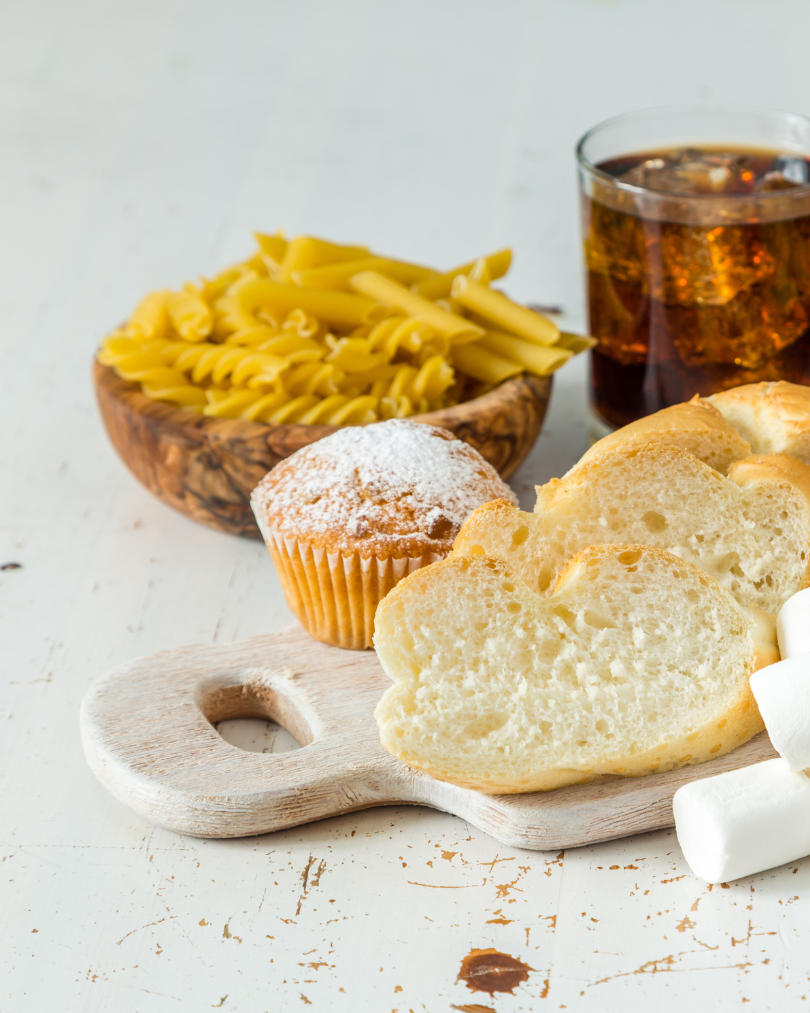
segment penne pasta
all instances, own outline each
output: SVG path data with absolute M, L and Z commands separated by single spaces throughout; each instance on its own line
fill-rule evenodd
M 553 345 L 559 337 L 559 328 L 545 317 L 513 302 L 504 295 L 474 281 L 463 275 L 459 275 L 453 282 L 451 293 L 453 298 L 463 305 L 488 321 L 501 327 L 509 332 L 544 346 Z
M 474 271 L 480 262 L 484 261 L 490 280 L 499 278 L 506 274 L 511 264 L 511 250 L 505 249 L 481 258 L 476 259 L 450 271 L 416 284 L 414 288 L 415 293 L 427 299 L 437 299 L 446 297 L 450 295 L 453 281 L 458 275 L 467 275 Z
M 363 259 L 355 260 L 292 272 L 291 279 L 294 283 L 302 287 L 335 289 L 346 289 L 352 275 L 366 271 L 375 271 L 404 284 L 408 285 L 425 280 L 438 273 L 428 268 L 387 258 L 368 257 Z
M 414 317 L 455 341 L 471 341 L 483 336 L 484 330 L 464 318 L 450 313 L 377 272 L 369 271 L 354 276 L 350 282 L 352 288 L 393 309 Z
M 512 253 L 502 250 L 443 273 L 421 265 L 373 254 L 364 246 L 334 244 L 308 235 L 288 240 L 281 234 L 256 233 L 257 249 L 248 259 L 178 291 L 161 290 L 145 296 L 126 323 L 103 339 L 97 360 L 140 388 L 146 396 L 180 409 L 219 419 L 239 419 L 266 425 L 354 425 L 436 411 L 455 404 L 462 391 L 471 397 L 477 390 L 468 380 L 491 386 L 524 371 L 546 376 L 577 352 L 593 346 L 593 339 L 558 332 L 553 324 L 488 287 L 508 269 Z
M 480 343 L 481 347 L 518 364 L 524 369 L 540 376 L 546 376 L 561 366 L 573 355 L 572 351 L 557 346 L 546 347 L 498 332 L 488 332 Z
M 476 261 L 474 267 L 468 272 L 468 277 L 472 280 L 480 284 L 488 286 L 493 279 L 492 271 L 489 263 L 485 257 Z
M 231 267 L 224 270 L 211 279 L 201 278 L 201 291 L 209 305 L 214 306 L 215 302 L 224 295 L 232 284 L 247 274 L 252 273 L 245 262 Z
M 273 235 L 269 235 L 257 232 L 254 236 L 260 248 L 260 255 L 266 267 L 273 272 L 279 271 L 289 244 L 280 232 Z
M 286 282 L 290 280 L 293 272 L 313 267 L 368 257 L 371 253 L 366 246 L 346 246 L 332 243 L 309 236 L 301 236 L 291 241 L 287 246 L 276 276 L 277 281 Z
M 244 278 L 232 286 L 231 293 L 236 309 L 249 318 L 253 317 L 258 309 L 265 306 L 281 312 L 284 316 L 297 309 L 301 309 L 331 324 L 356 326 L 371 320 L 380 310 L 379 304 L 366 296 L 329 290 L 316 290 L 259 278 Z
M 520 364 L 492 352 L 476 343 L 458 346 L 452 349 L 451 358 L 454 366 L 462 372 L 476 379 L 488 384 L 498 384 L 524 370 Z
M 593 337 L 561 332 L 557 344 L 561 347 L 568 349 L 574 354 L 591 349 L 596 346 L 597 342 Z

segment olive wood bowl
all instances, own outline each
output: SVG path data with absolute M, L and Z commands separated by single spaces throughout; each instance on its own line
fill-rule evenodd
M 251 491 L 268 471 L 298 450 L 336 431 L 336 426 L 292 424 L 270 425 L 235 419 L 212 418 L 177 409 L 146 397 L 137 384 L 120 379 L 113 369 L 94 361 L 93 376 L 98 403 L 107 432 L 121 459 L 140 482 L 165 503 L 198 522 L 232 534 L 260 538 L 249 501 Z M 412 417 L 417 421 L 444 427 L 480 452 L 507 480 L 528 454 L 540 430 L 550 395 L 553 377 L 540 378 L 522 373 L 479 397 L 442 410 Z

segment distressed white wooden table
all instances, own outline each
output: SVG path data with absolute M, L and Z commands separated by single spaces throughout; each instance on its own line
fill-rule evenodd
M 685 0 L 676 7 L 642 0 L 487 0 L 342 1 L 200 0 L 11 0 L 0 8 L 0 337 L 2 344 L 0 547 L 0 575 L 2 718 L 0 742 L 0 1010 L 141 1013 L 215 1008 L 250 1013 L 282 1010 L 407 1011 L 463 1009 L 615 1011 L 806 1010 L 810 1001 L 809 860 L 715 890 L 692 877 L 670 830 L 557 855 L 509 849 L 453 817 L 409 807 L 377 809 L 263 837 L 207 842 L 156 829 L 115 802 L 84 767 L 76 713 L 84 691 L 103 671 L 136 656 L 189 643 L 218 644 L 280 629 L 291 621 L 263 547 L 202 529 L 158 504 L 126 474 L 104 439 L 90 394 L 88 362 L 99 336 L 148 289 L 212 270 L 247 252 L 251 228 L 309 231 L 444 265 L 508 243 L 517 251 L 509 288 L 518 298 L 562 305 L 573 328 L 583 324 L 572 147 L 580 132 L 606 116 L 639 106 L 678 101 L 737 100 L 810 111 L 809 10 L 802 1 Z M 514 484 L 529 503 L 532 485 L 564 470 L 585 449 L 584 366 L 578 360 L 559 374 L 546 429 Z M 465 955 L 492 947 L 532 968 L 513 994 L 473 992 L 457 976 Z M 222 729 L 230 740 L 268 751 L 295 744 L 262 725 Z

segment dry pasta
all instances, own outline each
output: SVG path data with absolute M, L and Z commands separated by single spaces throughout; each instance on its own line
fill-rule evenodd
M 555 345 L 559 338 L 559 328 L 551 321 L 541 315 L 515 303 L 499 292 L 494 291 L 464 275 L 460 275 L 454 279 L 451 292 L 453 298 L 467 309 L 506 331 L 545 346 Z
M 319 266 L 368 257 L 371 252 L 365 247 L 333 244 L 313 237 L 301 236 L 291 241 L 287 246 L 275 280 L 283 282 L 289 281 L 293 272 Z
M 436 411 L 482 392 L 523 371 L 545 376 L 594 343 L 590 338 L 560 332 L 554 323 L 489 288 L 490 282 L 503 276 L 511 263 L 511 251 L 503 249 L 447 272 L 379 255 L 362 246 L 337 244 L 306 235 L 287 241 L 283 235 L 256 234 L 258 250 L 246 260 L 178 291 L 160 290 L 145 296 L 126 323 L 103 341 L 97 359 L 154 400 L 214 418 L 238 418 L 263 424 L 352 425 Z
M 506 274 L 511 264 L 512 251 L 507 249 L 467 263 L 447 272 L 426 280 L 414 286 L 414 291 L 425 298 L 432 299 L 440 299 L 450 295 L 453 281 L 459 275 L 468 275 L 473 272 L 481 261 L 485 263 L 490 280 L 498 279 Z M 476 280 L 482 281 L 481 277 L 476 276 Z
M 146 341 L 162 338 L 166 332 L 168 324 L 167 302 L 169 291 L 158 291 L 148 294 L 135 309 L 126 327 L 126 332 L 129 337 Z
M 436 272 L 420 266 L 387 258 L 369 257 L 359 260 L 355 260 L 292 272 L 292 280 L 301 287 L 320 288 L 347 288 L 350 280 L 355 275 L 364 271 L 375 271 L 404 284 L 411 285 L 437 276 Z
M 506 379 L 523 371 L 523 366 L 516 362 L 505 358 L 480 345 L 465 345 L 453 350 L 452 360 L 455 367 L 478 380 L 488 384 L 494 385 L 502 382 Z
M 409 290 L 392 279 L 372 270 L 355 275 L 350 282 L 353 289 L 373 298 L 379 303 L 395 311 L 404 312 L 452 339 L 459 340 L 473 340 L 484 335 L 483 329 L 466 319 Z
M 194 342 L 203 340 L 210 335 L 213 324 L 212 312 L 203 295 L 202 290 L 188 282 L 180 293 L 169 293 L 166 304 L 169 318 L 177 334 L 184 340 Z
M 520 339 L 505 333 L 492 331 L 487 333 L 480 343 L 484 348 L 507 359 L 520 364 L 526 370 L 542 375 L 553 371 L 566 362 L 574 354 L 566 348 L 544 346 Z

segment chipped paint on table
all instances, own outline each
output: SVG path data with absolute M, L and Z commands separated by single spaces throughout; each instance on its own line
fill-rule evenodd
M 733 0 L 684 0 L 677 12 L 637 0 L 415 1 L 408 6 L 352 0 L 233 0 L 225 6 L 194 0 L 30 0 L 0 10 L 0 133 L 2 372 L 0 467 L 0 798 L 0 1009 L 5 1013 L 174 1013 L 179 1010 L 261 1013 L 305 1009 L 351 1013 L 574 1010 L 578 1013 L 806 1011 L 810 1002 L 810 859 L 726 886 L 709 887 L 690 874 L 671 830 L 555 854 L 504 847 L 452 816 L 407 806 L 375 809 L 257 838 L 205 842 L 154 828 L 112 799 L 84 765 L 78 734 L 78 703 L 96 677 L 131 658 L 192 643 L 221 644 L 283 629 L 291 622 L 264 547 L 199 527 L 155 501 L 124 469 L 105 440 L 92 399 L 88 364 L 100 337 L 150 288 L 175 284 L 244 256 L 251 228 L 307 231 L 366 242 L 402 257 L 445 265 L 509 243 L 517 250 L 508 290 L 519 299 L 565 306 L 567 327 L 582 328 L 578 227 L 572 149 L 578 134 L 604 117 L 643 105 L 714 99 L 793 108 L 810 90 L 810 65 L 804 55 L 810 12 L 800 0 L 784 0 L 778 19 L 742 18 Z M 512 483 L 528 507 L 535 483 L 563 473 L 585 449 L 585 364 L 580 358 L 560 370 L 542 437 Z M 512 991 L 469 989 L 469 956 L 495 950 L 475 966 L 526 967 Z M 294 748 L 288 737 L 254 724 L 222 729 L 250 749 Z

